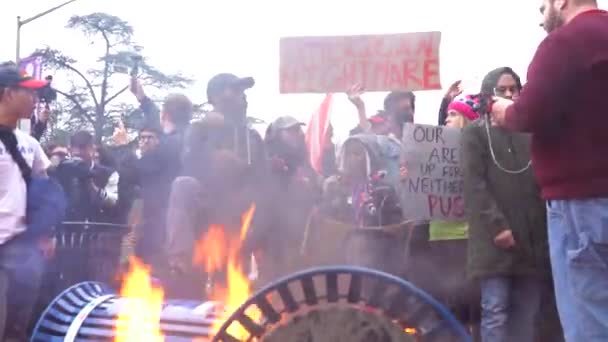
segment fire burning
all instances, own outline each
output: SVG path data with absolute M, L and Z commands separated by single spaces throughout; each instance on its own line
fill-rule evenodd
M 211 225 L 208 230 L 207 234 L 202 239 L 197 242 L 194 253 L 193 262 L 196 265 L 204 265 L 205 272 L 214 273 L 220 270 L 225 265 L 227 257 L 227 250 L 225 247 L 227 244 L 223 226 Z
M 209 293 L 210 299 L 224 304 L 228 312 L 236 309 L 248 299 L 251 292 L 249 280 L 242 264 L 247 258 L 242 258 L 241 249 L 255 212 L 255 205 L 253 205 L 242 215 L 240 234 L 228 232 L 223 226 L 214 225 L 210 226 L 207 232 L 196 244 L 193 262 L 198 265 L 202 266 L 212 280 L 217 277 L 221 278 L 225 271 L 225 283 L 215 280 Z M 236 338 L 243 338 L 247 337 L 246 331 L 238 325 L 233 324 L 227 331 Z M 224 322 L 220 319 L 212 328 L 217 332 Z
M 193 259 L 193 264 L 202 266 L 212 279 L 225 277 L 225 281 L 220 281 L 214 283 L 209 294 L 211 300 L 224 304 L 226 309 L 230 311 L 236 309 L 246 301 L 250 294 L 250 284 L 242 264 L 248 258 L 241 258 L 241 249 L 251 223 L 255 210 L 254 204 L 242 216 L 240 231 L 232 234 L 221 225 L 212 225 L 196 244 Z M 116 326 L 116 337 L 114 342 L 129 342 L 134 341 L 161 342 L 165 340 L 160 328 L 160 322 L 164 293 L 161 287 L 153 286 L 150 275 L 150 269 L 135 258 L 130 258 L 130 271 L 124 279 L 120 295 L 127 299 L 118 316 Z M 228 328 L 228 333 L 237 338 L 244 338 L 248 335 L 242 326 L 233 324 Z M 224 320 L 218 320 L 213 327 L 213 331 L 218 331 Z M 259 315 L 252 315 L 254 319 L 258 319 Z
M 120 295 L 128 299 L 118 315 L 116 326 L 116 335 L 114 342 L 146 341 L 153 342 L 164 342 L 164 337 L 160 330 L 160 315 L 163 301 L 164 293 L 162 289 L 153 285 L 150 276 L 150 269 L 148 268 L 135 258 L 130 258 L 130 270 L 125 279 L 121 290 Z

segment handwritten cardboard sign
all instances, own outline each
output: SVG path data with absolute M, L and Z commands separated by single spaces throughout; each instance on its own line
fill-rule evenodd
M 461 129 L 413 124 L 406 124 L 404 128 L 402 159 L 408 170 L 408 178 L 402 183 L 400 194 L 403 212 L 406 218 L 425 220 L 435 219 L 446 220 L 464 220 L 463 181 L 463 172 L 460 165 L 461 141 Z
M 363 85 L 366 91 L 419 90 L 430 90 L 441 89 L 439 66 L 439 50 L 441 35 L 440 31 L 398 34 L 347 36 L 319 37 L 299 37 L 281 38 L 280 43 L 280 93 L 315 93 L 344 92 L 354 84 L 359 83 Z

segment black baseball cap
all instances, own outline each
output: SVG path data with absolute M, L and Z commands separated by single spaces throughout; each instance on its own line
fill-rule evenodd
M 16 87 L 29 89 L 36 90 L 40 89 L 48 85 L 50 83 L 46 80 L 38 80 L 33 78 L 26 73 L 19 70 L 16 66 L 10 65 L 0 66 L 0 87 Z
M 221 73 L 211 78 L 208 83 L 207 88 L 207 99 L 210 100 L 214 96 L 222 93 L 228 88 L 237 88 L 241 90 L 251 89 L 255 85 L 255 81 L 253 77 L 248 77 L 240 78 L 233 74 L 227 73 Z

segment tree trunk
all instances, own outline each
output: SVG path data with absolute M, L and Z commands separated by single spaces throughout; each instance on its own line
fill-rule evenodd
M 105 118 L 103 114 L 103 109 L 101 108 L 96 111 L 96 119 L 94 124 L 95 138 L 97 145 L 101 145 L 104 133 L 104 130 L 103 130 L 105 122 Z

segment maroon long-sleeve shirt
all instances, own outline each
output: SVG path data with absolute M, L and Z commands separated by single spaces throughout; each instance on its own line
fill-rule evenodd
M 533 133 L 532 150 L 533 165 L 544 199 L 581 199 L 599 197 L 608 197 L 608 11 L 592 10 L 578 15 L 567 24 L 548 35 L 540 45 L 528 69 L 527 83 L 524 87 L 518 100 L 506 110 L 506 126 L 514 130 Z

